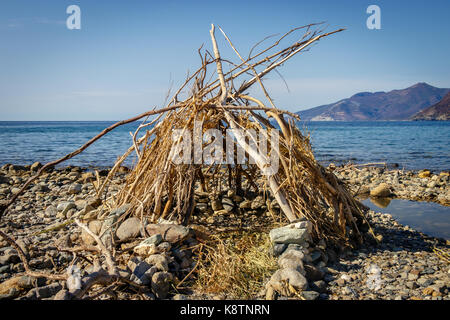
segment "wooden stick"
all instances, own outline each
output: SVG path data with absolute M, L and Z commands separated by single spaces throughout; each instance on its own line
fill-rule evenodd
M 310 45 L 315 42 L 319 40 L 323 37 L 325 37 L 338 32 L 340 32 L 346 30 L 342 28 L 331 32 L 319 35 L 311 39 L 284 58 L 268 67 L 250 80 L 239 89 L 238 92 L 243 92 L 246 90 L 265 75 L 271 71 L 285 62 L 293 56 L 303 50 Z
M 267 178 L 271 189 L 280 207 L 289 220 L 293 221 L 297 219 L 297 217 L 291 209 L 282 190 L 280 190 L 277 182 L 275 179 L 274 175 L 268 175 Z M 266 157 L 260 154 L 257 150 L 246 143 L 244 134 L 238 130 L 234 130 L 235 136 L 238 143 L 255 161 L 261 171 L 265 173 L 268 160 Z M 222 92 L 226 91 L 225 83 L 223 75 L 221 71 L 220 53 L 219 52 L 214 34 L 214 26 L 213 24 L 210 33 L 213 44 L 215 57 L 216 57 L 217 71 L 222 88 Z M 232 129 L 237 129 L 237 124 L 230 113 L 224 109 L 225 116 Z M 222 96 L 221 99 L 223 101 Z
M 255 67 L 263 63 L 271 61 L 274 57 L 280 56 L 286 53 L 290 50 L 292 51 L 294 48 L 298 47 L 307 42 L 302 40 L 310 33 L 307 32 L 300 41 L 298 41 L 291 46 L 268 56 L 253 64 L 252 66 Z M 248 62 L 254 59 L 275 47 L 278 46 L 282 39 L 289 35 L 291 33 L 299 29 L 308 28 L 308 31 L 311 26 L 322 24 L 321 22 L 317 24 L 310 24 L 302 27 L 298 27 L 293 29 L 286 33 L 280 38 L 272 45 L 258 53 L 248 58 L 245 62 Z M 244 65 L 244 63 L 242 63 L 231 70 L 224 75 L 227 76 L 226 81 L 229 81 L 236 78 L 250 70 L 250 67 L 245 68 L 234 74 L 232 74 L 233 72 Z M 216 80 L 202 89 L 202 94 L 205 95 L 211 92 L 221 85 L 215 83 L 219 80 Z M 315 32 L 313 36 L 316 34 Z

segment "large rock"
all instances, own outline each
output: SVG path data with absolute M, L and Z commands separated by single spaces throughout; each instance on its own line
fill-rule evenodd
M 293 294 L 287 285 L 292 286 L 295 290 L 300 291 L 306 290 L 308 287 L 308 283 L 305 277 L 301 273 L 294 269 L 286 268 L 288 269 L 280 269 L 275 272 L 272 276 L 269 282 L 267 283 L 266 288 L 271 288 L 276 291 L 280 294 L 284 296 L 292 296 Z
M 66 219 L 68 216 L 68 212 L 73 209 L 76 209 L 76 206 L 74 202 L 72 201 L 67 201 L 59 204 L 58 203 L 57 209 L 58 213 L 56 214 L 56 218 L 62 219 Z
M 116 235 L 119 240 L 124 241 L 129 239 L 136 238 L 140 233 L 141 228 L 141 224 L 140 219 L 139 219 L 135 217 L 131 217 L 131 218 L 126 219 L 119 227 L 116 232 Z
M 9 273 L 11 269 L 10 265 L 6 265 L 4 266 L 0 266 L 0 276 L 4 274 L 5 274 Z
M 147 286 L 151 284 L 152 278 L 155 273 L 158 272 L 158 268 L 155 266 L 151 266 L 139 279 L 140 283 Z
M 243 201 L 239 204 L 239 207 L 242 209 L 250 209 L 252 205 L 252 201 L 248 200 L 245 200 Z
M 370 196 L 375 197 L 388 197 L 391 193 L 389 186 L 385 183 L 382 183 L 370 191 Z
M 278 263 L 281 269 L 294 269 L 299 272 L 303 275 L 305 275 L 305 272 L 303 266 L 303 261 L 304 255 L 302 252 L 295 250 L 287 250 L 280 257 L 279 256 Z
M 146 228 L 147 233 L 151 236 L 159 233 L 162 237 L 163 241 L 165 241 L 174 244 L 172 243 L 180 242 L 186 239 L 189 235 L 190 229 L 184 226 L 179 225 L 175 224 L 149 224 Z
M 74 202 L 76 206 L 77 210 L 80 210 L 84 209 L 87 205 L 87 201 L 83 199 L 81 199 L 74 201 Z
M 33 192 L 40 193 L 45 193 L 51 191 L 49 187 L 44 183 L 38 183 L 40 184 L 36 184 L 32 189 Z
M 51 205 L 47 207 L 46 206 L 45 213 L 47 217 L 55 217 L 58 212 L 57 208 Z
M 274 257 L 278 257 L 279 256 L 285 251 L 288 246 L 287 244 L 279 243 L 274 243 L 272 247 L 272 253 Z
M 151 266 L 146 262 L 137 257 L 133 257 L 128 261 L 127 265 L 131 272 L 138 277 L 142 276 Z
M 71 299 L 71 295 L 68 290 L 64 289 L 63 289 L 56 293 L 56 294 L 53 298 L 53 300 L 67 300 Z
M 368 186 L 364 185 L 362 185 L 357 191 L 356 195 L 363 195 L 370 194 L 370 188 Z
M 273 243 L 296 244 L 302 245 L 306 243 L 306 242 L 310 240 L 310 235 L 309 231 L 311 227 L 310 222 L 306 221 L 301 222 L 292 224 L 282 227 L 271 230 L 269 234 L 270 238 Z
M 32 164 L 30 168 L 30 171 L 35 172 L 36 172 L 43 166 L 40 162 L 36 162 Z
M 99 235 L 101 231 L 102 227 L 102 222 L 98 220 L 93 220 L 95 221 L 90 221 L 88 225 L 89 230 L 93 232 L 94 234 Z M 81 239 L 85 245 L 93 245 L 97 242 L 84 230 L 82 230 L 81 237 Z
M 131 205 L 132 204 L 125 204 L 121 206 L 112 210 L 108 216 L 109 217 L 119 217 L 125 213 L 130 209 Z

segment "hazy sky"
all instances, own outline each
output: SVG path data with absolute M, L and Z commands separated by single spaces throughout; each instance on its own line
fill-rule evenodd
M 450 18 L 450 0 L 418 1 L 362 1 L 358 0 L 332 1 L 229 1 L 210 1 L 74 0 L 0 0 L 0 120 L 117 120 L 130 117 L 163 103 L 172 80 L 174 88 L 181 84 L 188 70 L 195 70 L 199 62 L 197 50 L 203 43 L 210 50 L 209 28 L 211 23 L 221 26 L 227 33 L 241 52 L 246 53 L 258 41 L 271 34 L 286 32 L 293 27 L 326 20 L 329 30 L 344 26 L 348 30 L 322 40 L 309 51 L 289 61 L 279 70 L 289 85 L 290 93 L 278 76 L 272 75 L 265 82 L 278 107 L 295 111 L 333 102 L 361 91 L 385 91 L 404 88 L 419 82 L 425 82 L 438 87 L 450 87 Z M 74 3 L 81 8 L 81 30 L 69 30 L 66 26 L 66 8 Z M 365 26 L 368 15 L 365 8 L 376 3 L 381 9 L 381 30 L 370 30 Z M 217 34 L 221 48 L 226 45 Z

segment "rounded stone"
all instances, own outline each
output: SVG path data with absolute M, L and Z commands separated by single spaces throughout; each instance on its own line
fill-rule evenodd
M 97 235 L 100 233 L 102 226 L 102 222 L 98 220 L 94 220 L 94 221 L 89 222 L 88 227 L 90 231 Z M 93 245 L 96 243 L 94 239 L 85 231 L 83 229 L 81 236 L 81 238 L 84 244 L 89 245 Z
M 375 197 L 388 197 L 391 193 L 391 192 L 388 185 L 386 183 L 382 183 L 370 191 L 370 196 Z
M 116 235 L 119 240 L 123 241 L 137 237 L 140 233 L 141 227 L 141 220 L 135 217 L 131 217 L 131 218 L 126 219 L 119 227 L 116 232 Z

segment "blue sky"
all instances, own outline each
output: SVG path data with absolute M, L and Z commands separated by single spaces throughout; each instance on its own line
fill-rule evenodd
M 258 41 L 271 34 L 285 32 L 294 27 L 325 20 L 329 26 L 328 31 L 344 26 L 347 30 L 322 40 L 308 52 L 289 61 L 279 70 L 289 85 L 289 92 L 278 76 L 272 74 L 265 82 L 278 107 L 295 111 L 333 102 L 361 91 L 386 91 L 408 87 L 418 82 L 425 82 L 438 87 L 450 87 L 450 40 L 449 0 L 421 1 L 366 1 L 354 0 L 332 1 L 224 1 L 58 0 L 1 0 L 0 8 L 0 120 L 117 120 L 129 117 L 163 104 L 171 82 L 176 89 L 182 82 L 188 69 L 195 70 L 199 63 L 197 49 L 203 44 L 210 50 L 209 28 L 211 23 L 221 26 L 227 33 L 241 52 L 246 53 Z M 376 3 L 381 9 L 381 30 L 369 30 L 366 26 L 366 7 Z M 81 30 L 69 30 L 66 26 L 66 8 L 74 3 L 81 8 Z M 223 55 L 229 56 L 233 53 L 225 49 L 225 43 L 217 34 Z

